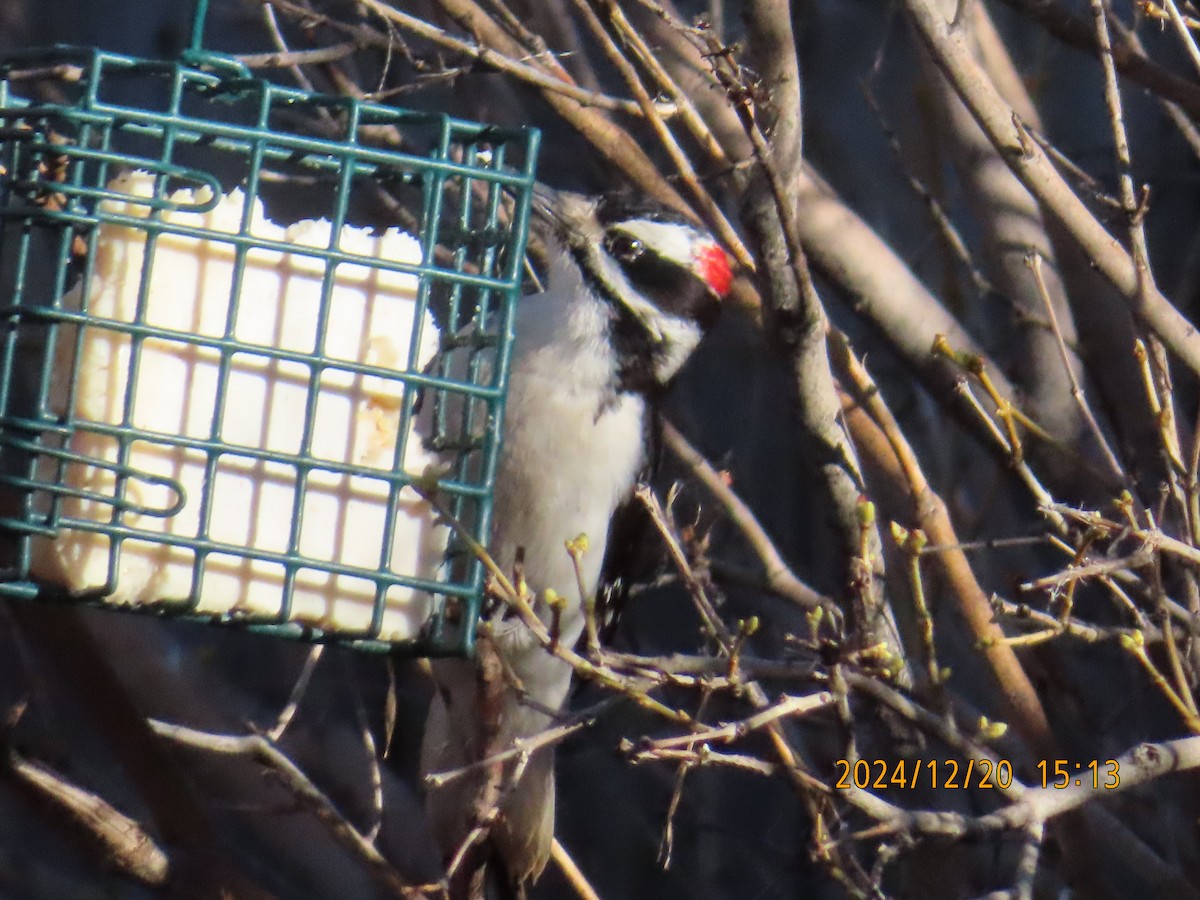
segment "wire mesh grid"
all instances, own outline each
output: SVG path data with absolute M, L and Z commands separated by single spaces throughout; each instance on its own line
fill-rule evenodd
M 146 61 L 87 48 L 22 52 L 0 62 L 0 570 L 0 595 L 27 598 L 72 598 L 221 621 L 319 639 L 403 646 L 428 654 L 471 650 L 483 570 L 423 499 L 432 485 L 477 541 L 487 530 L 538 137 L 534 130 L 495 128 L 338 97 L 317 96 L 253 79 L 232 60 L 196 51 L 177 63 Z M 398 222 L 414 241 L 380 227 Z

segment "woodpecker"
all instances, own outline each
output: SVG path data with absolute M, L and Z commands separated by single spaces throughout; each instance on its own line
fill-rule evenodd
M 550 588 L 568 601 L 559 621 L 559 641 L 571 647 L 586 626 L 577 574 L 564 544 L 583 533 L 591 544 L 581 560 L 582 591 L 593 597 L 599 585 L 611 518 L 646 468 L 653 401 L 679 371 L 717 317 L 732 279 L 728 257 L 712 236 L 670 211 L 619 194 L 596 198 L 547 191 L 551 254 L 547 290 L 519 301 L 501 453 L 496 480 L 490 554 L 508 572 L 519 559 L 542 621 L 552 621 L 544 592 Z M 552 726 L 571 683 L 571 666 L 549 654 L 518 619 L 495 616 L 489 626 L 505 671 L 493 752 Z M 489 837 L 514 884 L 536 879 L 547 862 L 554 830 L 554 756 L 549 748 L 533 752 L 518 782 L 508 787 Z M 432 663 L 436 685 L 422 745 L 421 766 L 424 774 L 456 769 L 480 760 L 485 742 L 480 704 L 480 677 L 472 660 L 440 660 Z M 474 827 L 473 800 L 486 773 L 480 771 L 430 790 L 426 800 L 432 828 L 448 859 Z

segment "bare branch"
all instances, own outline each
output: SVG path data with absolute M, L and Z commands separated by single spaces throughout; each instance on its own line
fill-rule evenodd
M 250 756 L 269 766 L 296 796 L 312 806 L 314 811 L 346 848 L 366 861 L 380 881 L 400 897 L 425 897 L 429 887 L 409 884 L 378 851 L 370 841 L 339 813 L 334 803 L 283 753 L 264 735 L 223 735 L 151 719 L 148 723 L 156 734 L 181 744 L 218 754 Z
M 1101 272 L 1119 291 L 1131 308 L 1192 371 L 1200 374 L 1200 332 L 1154 287 L 1141 292 L 1142 280 L 1134 260 L 1091 214 L 1063 180 L 1042 150 L 1031 140 L 1018 119 L 973 60 L 961 33 L 952 29 L 930 0 L 904 0 L 904 5 L 935 60 L 1009 166 L 1049 213 L 1057 217 Z
M 120 812 L 98 795 L 74 784 L 45 764 L 22 757 L 14 751 L 9 751 L 9 770 L 44 801 L 66 812 L 74 823 L 104 850 L 105 862 L 147 885 L 160 886 L 167 882 L 170 870 L 170 859 L 136 820 Z

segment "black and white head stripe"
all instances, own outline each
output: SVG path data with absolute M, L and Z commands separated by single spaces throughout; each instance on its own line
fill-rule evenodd
M 686 218 L 670 210 L 626 193 L 603 197 L 597 207 L 597 220 L 606 231 L 606 241 L 609 252 L 625 251 L 621 258 L 633 268 L 633 263 L 646 261 L 648 255 L 638 252 L 639 247 L 652 252 L 651 258 L 670 264 L 699 278 L 718 299 L 728 291 L 732 277 L 725 253 L 710 235 L 692 225 Z M 641 274 L 653 275 L 662 273 L 649 269 Z
M 610 195 L 598 201 L 563 193 L 554 206 L 561 235 L 577 263 L 586 285 L 612 310 L 612 340 L 618 356 L 620 390 L 648 392 L 670 380 L 720 313 L 720 297 L 728 287 L 729 271 L 727 259 L 712 237 L 670 210 L 622 195 Z
M 652 320 L 663 315 L 694 322 L 706 330 L 714 324 L 720 312 L 720 297 L 705 280 L 698 269 L 697 243 L 711 243 L 711 238 L 687 225 L 671 225 L 638 219 L 614 225 L 605 231 L 604 248 L 609 258 L 614 261 L 635 294 L 622 300 L 653 333 Z
M 596 220 L 601 232 L 570 242 L 584 270 L 593 280 L 593 285 L 611 302 L 625 307 L 658 340 L 662 339 L 660 320 L 667 316 L 695 323 L 706 330 L 718 317 L 723 286 L 708 282 L 706 263 L 714 253 L 721 253 L 712 237 L 666 209 L 629 202 L 626 196 L 602 199 L 596 209 Z
M 596 208 L 592 234 L 573 233 L 569 241 L 585 280 L 612 310 L 612 341 L 617 353 L 619 389 L 641 392 L 656 390 L 670 380 L 720 314 L 720 291 L 706 280 L 706 254 L 721 252 L 710 235 L 665 210 L 632 208 L 602 201 Z

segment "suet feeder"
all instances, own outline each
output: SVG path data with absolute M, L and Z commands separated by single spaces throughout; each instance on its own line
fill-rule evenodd
M 199 0 L 190 48 L 176 61 L 145 60 L 98 49 L 59 46 L 11 53 L 0 61 L 0 596 L 30 600 L 70 600 L 225 623 L 294 636 L 435 654 L 470 652 L 484 579 L 483 566 L 465 547 L 486 539 L 538 143 L 535 129 L 492 127 L 356 99 L 297 90 L 254 77 L 238 60 L 202 49 L 207 2 Z

